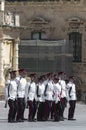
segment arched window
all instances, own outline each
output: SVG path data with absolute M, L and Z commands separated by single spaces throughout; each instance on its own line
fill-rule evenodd
M 35 40 L 40 39 L 38 40 L 42 40 L 45 39 L 43 40 L 47 39 L 46 33 L 44 32 L 32 32 L 31 35 L 31 39 Z
M 72 41 L 73 45 L 73 61 L 76 62 L 81 62 L 82 58 L 82 34 L 81 34 L 77 32 L 73 32 L 69 34 L 69 41 Z

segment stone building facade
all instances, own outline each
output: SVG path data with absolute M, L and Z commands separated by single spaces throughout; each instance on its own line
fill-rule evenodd
M 12 25 L 2 26 L 1 24 L 0 31 L 0 35 L 1 39 L 0 50 L 1 48 L 0 55 L 1 59 L 0 62 L 4 62 L 5 63 L 0 63 L 0 73 L 2 74 L 1 78 L 3 77 L 3 74 L 5 67 L 8 68 L 10 67 L 14 69 L 18 69 L 18 67 L 22 67 L 18 61 L 18 56 L 20 59 L 22 55 L 19 53 L 18 55 L 18 43 L 22 43 L 23 39 L 25 41 L 35 40 L 40 39 L 40 40 L 57 41 L 61 39 L 64 40 L 69 41 L 70 45 L 71 44 L 71 40 L 73 44 L 73 65 L 72 63 L 73 70 L 73 74 L 76 78 L 78 92 L 82 94 L 85 93 L 86 89 L 86 0 L 6 0 L 5 3 L 5 7 L 4 11 L 1 11 L 1 13 L 5 12 L 14 14 L 16 19 L 17 18 L 13 24 L 11 20 Z M 13 48 L 13 52 L 11 49 L 10 60 L 9 57 L 7 62 L 3 61 L 3 57 L 7 60 L 6 54 L 7 56 L 7 52 L 3 54 L 2 51 L 5 52 L 6 46 L 5 44 L 9 45 L 12 50 Z M 0 83 L 2 80 L 2 78 L 1 80 L 0 78 Z M 29 58 L 28 61 L 29 63 Z
M 4 95 L 3 94 L 3 86 L 4 86 L 7 73 L 7 72 L 9 69 L 16 70 L 18 69 L 18 45 L 20 40 L 19 39 L 19 21 L 17 20 L 18 14 L 15 14 L 11 12 L 6 11 L 5 8 L 5 2 L 4 0 L 0 0 L 0 96 Z

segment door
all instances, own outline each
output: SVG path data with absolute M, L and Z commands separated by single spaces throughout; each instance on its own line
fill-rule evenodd
M 73 32 L 69 34 L 69 40 L 73 42 L 73 61 L 76 62 L 81 62 L 82 60 L 82 34 L 81 34 L 77 32 Z

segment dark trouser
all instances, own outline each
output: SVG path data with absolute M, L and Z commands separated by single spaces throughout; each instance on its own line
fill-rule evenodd
M 67 101 L 65 97 L 61 99 L 61 108 L 62 112 L 61 113 L 61 117 L 63 117 L 64 111 L 67 104 Z
M 33 119 L 33 112 L 34 108 L 33 101 L 28 101 L 29 111 L 28 117 L 28 121 L 32 121 Z
M 68 118 L 69 119 L 73 118 L 74 117 L 74 113 L 76 104 L 76 100 L 70 100 L 69 102 L 70 108 L 69 106 Z
M 8 117 L 8 121 L 15 121 L 15 118 L 17 109 L 16 104 L 16 100 L 14 101 L 10 99 L 8 100 L 9 110 Z
M 51 119 L 55 118 L 54 117 L 54 113 L 55 115 L 54 110 L 55 102 L 53 100 L 51 107 Z
M 61 117 L 62 110 L 61 106 L 62 108 L 61 103 L 59 100 L 58 103 L 55 103 L 54 111 L 55 115 L 54 113 L 55 117 L 55 121 L 59 121 Z
M 45 103 L 45 120 L 48 120 L 49 118 L 49 117 L 51 110 L 52 101 L 46 100 Z
M 33 103 L 33 111 L 32 118 L 34 121 L 36 113 L 38 106 L 38 102 L 34 100 Z
M 39 102 L 39 105 L 37 115 L 37 119 L 38 121 L 42 121 L 44 118 L 45 106 L 45 102 Z
M 17 115 L 16 120 L 23 120 L 24 118 L 25 105 L 25 98 L 18 98 L 17 101 Z

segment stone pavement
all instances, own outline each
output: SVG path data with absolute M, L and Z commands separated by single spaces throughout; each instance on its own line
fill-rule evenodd
M 7 120 L 8 108 L 4 108 L 4 101 L 0 101 L 0 130 L 86 130 L 86 105 L 77 103 L 75 114 L 75 118 L 78 120 L 74 121 L 69 121 L 66 119 L 65 121 L 57 122 L 48 121 L 46 122 L 28 122 L 26 121 L 22 123 L 8 123 Z M 68 106 L 65 111 L 65 117 L 67 117 L 68 110 Z M 25 118 L 27 118 L 27 115 L 28 111 L 26 108 L 25 113 Z

